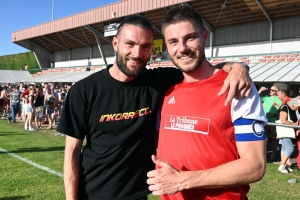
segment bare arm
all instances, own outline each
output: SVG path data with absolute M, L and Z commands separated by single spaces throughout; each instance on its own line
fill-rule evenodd
M 261 179 L 265 173 L 266 161 L 265 157 L 266 149 L 265 140 L 258 141 L 242 142 L 237 142 L 237 147 L 240 157 L 239 159 L 232 161 L 211 169 L 195 171 L 179 171 L 175 169 L 170 165 L 159 159 L 154 156 L 152 156 L 154 163 L 162 167 L 162 168 L 148 172 L 148 178 L 147 182 L 150 186 L 149 187 L 153 195 L 173 194 L 179 191 L 195 188 L 220 188 L 243 185 L 257 181 Z
M 78 198 L 78 189 L 79 179 L 80 161 L 80 157 L 81 149 L 83 141 L 69 136 L 66 136 L 66 141 L 64 159 L 64 182 L 65 188 L 66 200 L 77 200 Z
M 269 89 L 267 88 L 263 86 L 263 87 L 260 88 L 258 92 L 258 94 L 260 94 L 265 91 Z
M 280 114 L 280 120 L 282 124 L 283 124 L 297 125 L 297 123 L 289 121 L 288 120 L 288 113 L 287 113 L 283 111 L 281 111 Z
M 29 104 L 31 108 L 32 109 L 33 109 L 33 105 L 32 107 L 33 101 L 33 97 L 32 96 L 28 98 Z
M 224 65 L 223 63 L 223 70 L 229 73 L 227 77 L 224 82 L 223 86 L 220 91 L 218 95 L 222 95 L 226 93 L 229 90 L 226 101 L 225 101 L 224 105 L 229 105 L 229 104 L 234 97 L 237 98 L 245 97 L 249 96 L 252 86 L 252 81 L 249 75 L 249 71 L 240 63 L 227 63 Z
M 44 95 L 44 105 L 48 104 L 47 103 L 47 95 L 48 94 Z

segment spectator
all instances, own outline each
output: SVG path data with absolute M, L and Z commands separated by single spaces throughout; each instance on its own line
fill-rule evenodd
M 43 95 L 46 95 L 47 91 L 47 90 L 49 86 L 48 82 L 44 82 L 43 85 Z
M 35 109 L 35 123 L 37 128 L 41 128 L 42 124 L 41 125 L 42 121 L 44 108 L 44 101 L 43 88 L 38 88 L 38 91 L 35 97 L 35 105 L 34 103 Z
M 28 65 L 26 63 L 24 66 L 25 71 L 26 70 L 28 70 Z
M 297 97 L 293 99 L 288 102 L 287 103 L 290 108 L 295 111 L 297 118 L 299 127 L 300 125 L 300 87 L 299 89 L 299 93 Z M 297 171 L 300 172 L 300 129 L 299 129 L 297 130 L 296 131 L 296 141 L 298 149 L 297 158 L 296 156 L 297 164 L 298 168 Z
M 43 95 L 45 96 L 47 93 L 47 89 L 48 91 L 49 86 L 48 82 L 44 82 L 43 85 Z M 46 111 L 46 107 L 43 112 L 44 116 L 45 114 L 45 118 L 44 122 L 41 123 L 43 124 L 49 124 L 49 122 L 47 120 Z M 46 104 L 43 105 L 46 106 Z
M 44 97 L 44 105 L 46 105 L 46 117 L 49 123 L 49 127 L 48 125 L 47 129 L 52 129 L 54 114 L 55 116 L 55 106 L 57 102 L 57 101 L 56 97 L 52 94 L 52 92 L 50 88 L 48 88 L 47 91 L 46 95 Z
M 23 99 L 20 99 L 20 104 L 18 105 L 20 105 L 18 113 L 16 118 L 20 120 L 22 119 L 22 115 L 24 115 L 24 113 L 22 113 L 23 107 Z M 23 82 L 21 82 L 19 84 L 19 88 L 18 90 L 20 93 L 21 96 L 22 94 L 25 90 Z
M 7 88 L 7 101 L 6 99 L 7 104 L 5 110 L 6 108 L 6 113 L 8 114 L 9 113 L 10 105 L 10 96 L 12 92 L 12 88 L 10 83 L 8 83 L 6 84 Z
M 290 157 L 294 150 L 294 148 L 293 143 L 291 138 L 281 138 L 282 147 L 281 154 L 281 161 L 278 170 L 283 173 L 288 173 L 293 170 L 291 168 L 292 163 L 291 162 Z M 295 111 L 290 108 L 287 104 L 282 104 L 278 109 L 277 120 L 280 120 L 282 124 L 298 125 L 297 124 L 297 117 Z M 288 98 L 287 93 L 287 91 L 282 89 L 278 91 L 278 98 L 282 101 L 284 101 L 284 99 Z M 290 119 L 291 121 L 287 120 Z
M 4 86 L 0 94 L 0 112 L 2 112 L 2 117 L 8 116 L 7 115 L 6 111 L 7 101 L 7 86 Z
M 87 64 L 86 71 L 90 71 L 91 66 L 91 62 L 89 57 L 88 59 L 88 63 Z
M 27 116 L 28 99 L 29 90 L 26 84 L 24 87 L 24 91 L 21 95 L 22 101 L 23 101 L 22 110 L 22 118 L 24 123 L 26 122 Z M 33 85 L 28 86 L 31 87 L 33 87 Z
M 66 90 L 66 97 L 69 92 L 72 86 L 72 84 L 70 83 L 68 83 L 65 88 Z
M 281 105 L 281 101 L 277 96 L 278 87 L 274 85 L 270 88 L 269 96 L 262 96 L 261 98 L 263 105 L 264 111 L 269 122 L 275 123 L 276 119 L 277 109 L 273 106 L 271 106 L 275 103 L 279 106 Z M 276 130 L 276 126 L 266 125 L 265 128 L 267 138 L 267 142 L 269 138 L 270 139 L 272 140 L 272 152 L 269 158 L 270 160 L 274 160 L 276 155 L 277 147 Z M 261 87 L 258 92 L 260 94 L 264 91 L 268 90 L 269 89 L 265 87 Z
M 158 61 L 164 60 L 163 59 L 162 54 L 163 53 L 159 52 L 155 60 Z
M 33 103 L 34 105 L 34 85 L 31 84 L 29 87 L 27 100 L 26 113 L 27 115 L 24 127 L 25 130 L 33 131 L 35 129 L 32 126 L 33 114 L 34 108 Z
M 18 112 L 20 103 L 20 92 L 18 91 L 16 86 L 14 86 L 12 87 L 13 91 L 11 93 L 10 97 L 11 113 L 11 114 L 8 118 L 8 119 L 9 124 L 12 120 L 13 123 L 16 123 L 16 116 Z
M 60 98 L 59 90 L 59 86 L 54 86 L 53 84 L 53 88 L 52 92 L 53 91 L 52 93 L 54 96 L 56 100 L 56 104 L 54 106 L 54 113 L 52 125 L 55 126 L 57 120 L 57 116 L 59 111 L 58 107 L 58 103 Z

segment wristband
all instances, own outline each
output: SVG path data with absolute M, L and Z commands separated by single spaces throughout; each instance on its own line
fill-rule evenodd
M 250 71 L 250 68 L 247 63 L 243 62 L 238 62 L 241 64 L 249 71 Z M 233 70 L 232 69 L 232 65 L 236 62 L 232 63 L 231 63 L 229 71 Z
M 249 72 L 250 70 L 250 68 L 248 64 L 244 62 L 240 62 Z

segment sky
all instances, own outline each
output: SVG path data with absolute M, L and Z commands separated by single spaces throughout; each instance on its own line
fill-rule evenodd
M 16 31 L 22 30 L 30 27 L 52 21 L 52 1 L 54 1 L 54 20 L 58 19 L 92 9 L 119 1 L 120 0 L 0 0 L 0 56 L 22 53 L 30 51 L 12 42 L 12 33 Z

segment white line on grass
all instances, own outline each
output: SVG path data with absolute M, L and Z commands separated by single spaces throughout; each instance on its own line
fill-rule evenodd
M 60 177 L 63 178 L 63 174 L 55 171 L 51 169 L 38 164 L 34 162 L 17 155 L 8 151 L 4 149 L 0 148 L 0 151 L 5 153 L 13 157 L 22 161 L 35 167 L 45 171 L 51 173 Z

